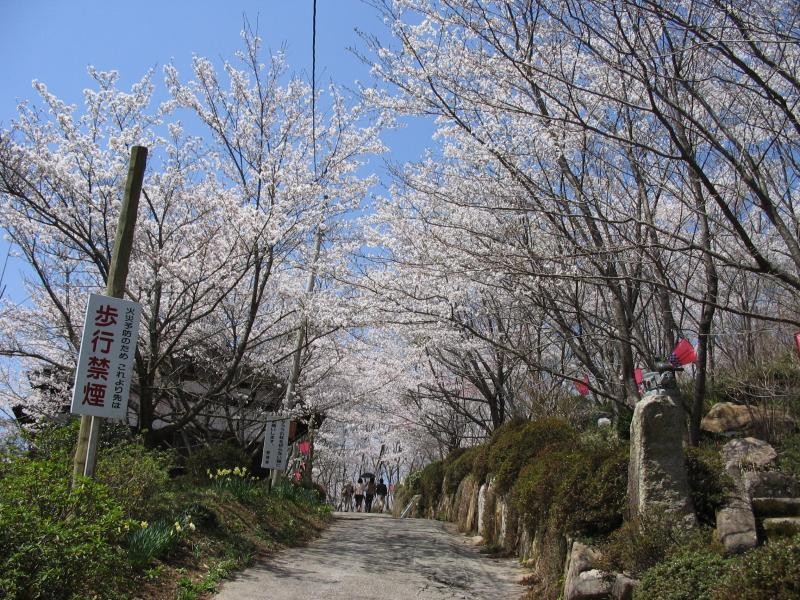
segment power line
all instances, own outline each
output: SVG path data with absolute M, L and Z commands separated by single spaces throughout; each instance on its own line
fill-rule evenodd
M 316 0 L 313 0 L 312 31 L 312 96 L 311 100 L 312 114 L 312 145 L 313 159 L 314 175 L 315 181 L 317 176 L 316 132 L 316 115 L 315 111 L 316 97 L 316 26 L 317 4 Z

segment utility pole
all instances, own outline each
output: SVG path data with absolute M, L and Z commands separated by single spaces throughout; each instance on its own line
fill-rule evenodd
M 106 285 L 106 296 L 123 298 L 128 271 L 134 233 L 148 150 L 142 146 L 134 146 L 131 150 L 131 155 L 125 188 Z M 97 442 L 103 418 L 94 416 L 82 415 L 73 469 L 73 484 L 80 475 L 93 477 L 96 463 Z
M 295 390 L 299 379 L 301 363 L 302 352 L 307 334 L 308 321 L 305 315 L 301 320 L 296 339 L 292 367 L 287 385 L 286 393 L 284 399 L 284 405 L 290 410 L 294 408 L 296 404 L 295 396 L 296 396 Z M 317 229 L 314 253 L 306 287 L 306 298 L 310 297 L 314 289 L 317 269 L 317 265 L 321 249 L 322 238 L 326 227 L 321 223 Z M 277 483 L 280 471 L 276 469 L 272 473 L 271 481 L 273 488 Z M 310 459 L 308 467 L 310 469 Z M 309 429 L 312 427 L 310 422 Z

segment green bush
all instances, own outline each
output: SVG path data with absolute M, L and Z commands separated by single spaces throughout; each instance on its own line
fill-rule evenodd
M 636 588 L 634 596 L 635 600 L 712 600 L 713 591 L 725 575 L 730 562 L 718 554 L 708 550 L 701 550 L 678 554 L 646 571 L 642 576 L 640 585 Z M 734 594 L 727 598 L 739 598 Z
M 272 488 L 270 494 L 279 498 L 292 501 L 297 504 L 314 505 L 318 505 L 323 504 L 325 500 L 323 491 L 317 486 L 312 486 L 308 487 L 288 481 L 282 481 Z M 259 486 L 259 489 L 265 490 L 264 486 Z
M 695 447 L 686 447 L 686 464 L 692 502 L 699 522 L 704 526 L 714 527 L 716 522 L 716 511 L 722 507 L 733 484 L 732 480 L 724 473 L 723 462 L 719 451 L 714 447 L 705 446 Z
M 784 540 L 772 541 L 737 558 L 731 565 L 723 582 L 715 589 L 712 598 L 716 600 L 728 600 L 732 598 L 739 600 L 787 600 L 800 598 L 800 534 L 790 539 Z
M 404 487 L 406 487 L 411 493 L 415 494 L 421 492 L 421 486 L 422 470 L 418 470 L 411 473 L 407 476 L 404 482 Z
M 549 515 L 553 501 L 560 487 L 564 481 L 562 477 L 576 459 L 576 455 L 570 450 L 560 450 L 543 452 L 532 461 L 525 465 L 517 477 L 511 492 L 511 502 L 516 511 L 528 519 L 528 525 L 533 528 L 536 524 L 545 520 Z
M 778 463 L 780 470 L 797 478 L 800 478 L 800 434 L 794 434 L 784 439 L 779 447 L 779 459 Z
M 198 482 L 205 481 L 209 470 L 214 472 L 220 469 L 231 469 L 245 465 L 250 465 L 251 459 L 241 448 L 230 442 L 225 442 L 208 445 L 193 452 L 186 461 L 186 472 L 189 477 Z
M 475 447 L 474 455 L 472 463 L 472 474 L 478 483 L 480 484 L 484 483 L 489 472 L 489 453 L 490 443 L 485 443 Z
M 69 471 L 64 464 L 53 461 L 19 459 L 0 465 L 0 592 L 0 596 L 11 598 L 46 598 L 54 600 L 91 597 L 114 598 L 124 586 L 121 580 L 127 569 L 126 559 L 118 544 L 125 524 L 122 507 L 110 497 L 105 485 L 84 478 L 74 488 L 70 487 Z
M 452 453 L 447 459 L 445 463 L 445 479 L 447 483 L 447 491 L 452 494 L 456 492 L 460 483 L 466 476 L 472 472 L 475 459 L 481 449 L 479 446 L 466 449 L 461 449 L 456 453 Z
M 606 535 L 621 525 L 626 504 L 628 457 L 628 446 L 617 439 L 612 432 L 593 432 L 574 437 L 569 431 L 565 439 L 571 442 L 557 442 L 544 447 L 524 465 L 512 487 L 511 500 L 513 507 L 528 519 L 528 526 L 535 527 L 549 517 L 550 527 L 566 534 L 593 537 Z
M 555 418 L 547 418 L 535 421 L 513 421 L 498 429 L 490 440 L 487 461 L 487 469 L 494 477 L 494 482 L 498 493 L 503 494 L 510 490 L 523 467 L 544 449 L 549 447 L 568 448 L 574 445 L 578 433 L 565 421 Z
M 123 508 L 127 516 L 140 520 L 153 518 L 154 512 L 159 508 L 153 498 L 169 484 L 169 469 L 174 462 L 174 455 L 170 452 L 146 449 L 139 439 L 120 442 L 99 453 L 96 474 L 97 480 L 107 485 L 110 494 Z
M 622 525 L 624 513 L 627 507 L 627 489 L 629 454 L 629 445 L 625 442 L 613 442 L 609 445 L 589 447 L 581 446 L 580 451 L 574 453 L 575 461 L 566 472 L 558 496 L 553 500 L 563 531 L 572 535 L 594 537 L 607 535 Z
M 620 528 L 614 531 L 600 547 L 602 559 L 598 567 L 606 571 L 628 572 L 637 577 L 666 559 L 680 552 L 707 550 L 716 550 L 716 546 L 712 543 L 710 530 L 699 528 L 688 528 L 671 513 L 656 512 L 648 515 L 641 515 L 624 523 Z
M 439 501 L 441 495 L 444 475 L 444 465 L 442 461 L 437 461 L 426 466 L 421 472 L 419 483 L 419 492 L 422 496 L 419 505 L 420 510 L 424 511 L 429 508 L 435 508 Z
M 28 433 L 28 442 L 31 449 L 29 454 L 32 458 L 61 461 L 66 469 L 70 463 L 74 455 L 80 424 L 80 419 L 71 419 L 64 424 L 45 424 L 33 433 Z

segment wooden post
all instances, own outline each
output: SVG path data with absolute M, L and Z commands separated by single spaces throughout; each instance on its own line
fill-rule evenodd
M 107 280 L 106 295 L 117 298 L 123 298 L 128 271 L 139 201 L 147 159 L 147 147 L 135 146 L 131 150 L 131 156 L 127 178 Z M 97 442 L 103 418 L 92 416 L 82 415 L 80 429 L 73 467 L 73 484 L 80 475 L 90 477 L 95 473 Z

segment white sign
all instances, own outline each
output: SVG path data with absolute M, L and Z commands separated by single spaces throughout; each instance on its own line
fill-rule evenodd
M 73 392 L 71 408 L 72 413 L 125 420 L 141 312 L 140 304 L 134 302 L 91 293 L 88 303 Z
M 267 420 L 261 464 L 262 468 L 284 470 L 286 467 L 288 456 L 288 443 L 290 423 L 290 419 L 273 415 L 268 415 Z

